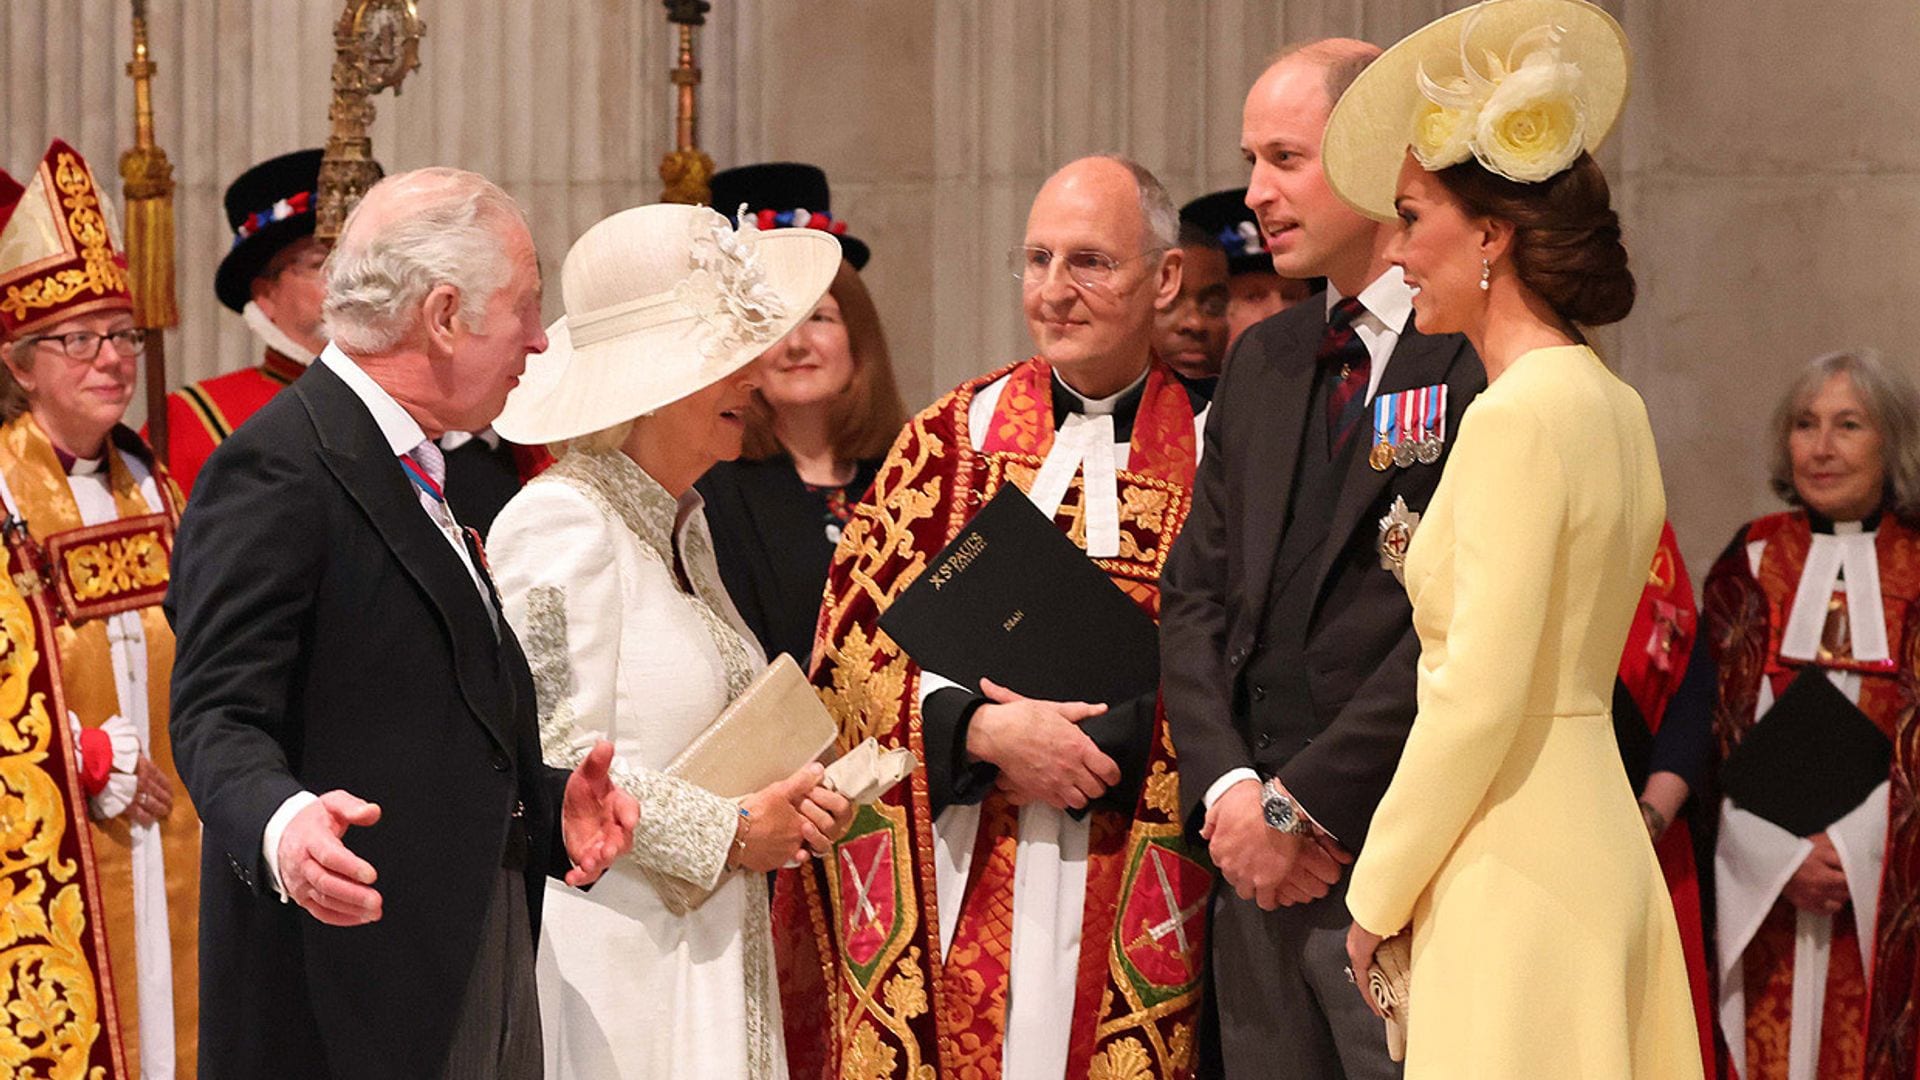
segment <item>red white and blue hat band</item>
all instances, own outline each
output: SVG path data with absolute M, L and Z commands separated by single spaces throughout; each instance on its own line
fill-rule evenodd
M 834 218 L 829 212 L 798 208 L 790 210 L 775 210 L 771 208 L 764 208 L 755 212 L 755 224 L 760 231 L 790 227 L 819 229 L 836 236 L 844 235 L 848 227 L 845 222 Z
M 269 208 L 252 213 L 242 222 L 236 231 L 233 246 L 237 246 L 269 225 L 299 215 L 314 212 L 313 191 L 298 192 L 277 202 Z

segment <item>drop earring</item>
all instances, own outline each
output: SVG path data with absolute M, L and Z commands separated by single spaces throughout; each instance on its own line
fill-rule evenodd
M 1490 290 L 1491 269 L 1489 260 L 1482 258 L 1483 267 L 1479 282 L 1479 287 L 1483 292 Z

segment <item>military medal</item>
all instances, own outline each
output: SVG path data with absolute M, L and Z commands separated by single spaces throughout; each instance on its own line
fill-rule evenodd
M 1418 445 L 1416 457 L 1421 464 L 1436 464 L 1442 457 L 1444 446 L 1444 436 L 1446 384 L 1437 384 L 1423 389 L 1421 393 L 1425 400 L 1422 439 Z
M 1410 510 L 1402 496 L 1396 496 L 1388 513 L 1379 520 L 1378 550 L 1382 568 L 1391 571 L 1398 582 L 1405 586 L 1405 561 L 1416 530 L 1421 520 L 1421 515 Z
M 1390 416 L 1393 400 L 1392 395 L 1379 395 L 1373 401 L 1373 443 L 1368 460 L 1373 470 L 1384 472 L 1394 463 L 1394 449 L 1391 442 Z
M 1393 454 L 1393 464 L 1401 468 L 1408 468 L 1415 463 L 1417 452 L 1413 413 L 1414 393 L 1409 390 L 1395 395 L 1395 407 L 1397 434 Z

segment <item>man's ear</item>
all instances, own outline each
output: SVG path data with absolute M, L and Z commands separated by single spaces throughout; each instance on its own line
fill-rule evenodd
M 458 288 L 450 284 L 443 283 L 434 287 L 427 295 L 422 305 L 422 321 L 430 351 L 442 355 L 450 353 L 456 332 L 456 321 L 459 315 L 460 295 Z
M 1163 255 L 1158 273 L 1154 305 L 1157 310 L 1165 310 L 1171 307 L 1179 295 L 1184 267 L 1184 253 L 1179 247 L 1174 247 Z

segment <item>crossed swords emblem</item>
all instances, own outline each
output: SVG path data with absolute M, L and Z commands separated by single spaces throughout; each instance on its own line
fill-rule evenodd
M 1171 934 L 1179 951 L 1183 955 L 1190 951 L 1190 943 L 1184 925 L 1203 910 L 1206 903 L 1204 896 L 1185 908 L 1179 907 L 1160 847 L 1151 847 L 1146 856 L 1153 866 L 1165 905 L 1170 914 L 1161 922 L 1146 927 L 1144 934 L 1129 944 L 1128 949 L 1136 948 L 1150 939 L 1155 946 L 1159 945 Z
M 849 934 L 868 924 L 880 928 L 880 920 L 876 905 L 871 898 L 871 892 L 879 871 L 883 864 L 886 851 L 884 845 L 876 845 L 874 855 L 863 876 L 851 852 L 845 847 L 840 848 L 840 856 L 855 887 L 855 920 L 849 924 Z

